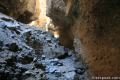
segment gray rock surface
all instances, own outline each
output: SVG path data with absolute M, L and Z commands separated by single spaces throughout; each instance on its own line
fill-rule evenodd
M 74 50 L 71 50 L 60 45 L 58 39 L 54 38 L 52 34 L 44 31 L 35 27 L 31 27 L 25 24 L 23 24 L 14 20 L 13 19 L 2 14 L 0 14 L 0 80 L 87 80 L 86 74 L 86 68 L 84 64 L 82 64 L 82 62 L 77 61 Z

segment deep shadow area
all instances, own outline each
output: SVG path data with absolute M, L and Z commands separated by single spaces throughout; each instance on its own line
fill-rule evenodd
M 36 6 L 35 8 L 36 4 L 36 0 L 21 0 L 23 1 L 19 0 L 0 0 L 0 12 L 1 12 L 7 15 L 12 17 L 17 20 L 23 23 L 29 23 L 34 20 L 37 19 L 38 15 L 37 17 L 38 14 L 35 12 Z

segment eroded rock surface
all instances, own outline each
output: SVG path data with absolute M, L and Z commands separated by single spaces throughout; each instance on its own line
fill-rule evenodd
M 60 37 L 62 44 L 67 45 L 72 45 L 71 42 L 72 41 L 75 39 L 75 44 L 76 46 L 75 47 L 79 54 L 83 54 L 82 55 L 85 60 L 89 65 L 90 74 L 94 75 L 95 76 L 120 76 L 120 60 L 119 62 L 120 56 L 120 35 L 120 9 L 119 11 L 120 5 L 120 0 L 58 0 L 48 0 L 51 1 L 51 5 L 47 5 L 49 6 L 48 11 L 48 16 L 51 17 L 55 25 L 57 25 L 59 29 L 58 31 L 60 32 Z M 62 3 L 64 4 L 59 4 Z
M 13 19 L 2 14 L 0 14 L 0 80 L 87 80 L 86 66 L 81 62 L 78 61 L 75 55 L 75 53 L 74 51 L 64 47 L 64 46 L 59 45 L 59 41 L 55 38 L 54 39 L 53 35 L 40 29 L 23 24 L 14 20 Z
M 69 15 L 66 15 L 66 11 L 65 13 L 66 7 L 66 2 L 65 4 L 64 0 L 48 0 L 47 3 L 47 16 L 49 16 L 52 20 L 55 26 L 57 26 L 58 29 L 57 30 L 60 36 L 60 40 L 61 44 L 67 47 L 72 48 L 73 48 L 73 35 L 71 29 L 70 25 L 71 26 L 72 26 L 75 20 L 74 20 L 76 16 L 77 18 L 76 14 L 73 15 L 71 12 Z M 74 10 L 72 11 L 75 13 L 77 12 L 74 12 L 75 11 L 77 10 L 75 8 L 71 10 Z
M 0 0 L 0 12 L 1 12 L 12 17 L 17 20 L 24 23 L 28 23 L 32 21 L 37 19 L 40 13 L 39 2 L 39 0 Z

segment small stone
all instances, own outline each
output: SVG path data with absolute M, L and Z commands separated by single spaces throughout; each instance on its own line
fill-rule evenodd
M 8 29 L 14 32 L 16 32 L 16 34 L 20 34 L 20 33 L 17 29 L 16 27 L 7 27 Z
M 3 41 L 0 40 L 0 45 L 2 48 L 3 44 Z
M 56 77 L 61 77 L 63 75 L 59 72 L 56 72 L 54 73 Z
M 15 43 L 13 43 L 9 45 L 9 50 L 15 52 L 19 51 L 19 48 L 17 44 Z
M 6 61 L 8 66 L 14 66 L 16 61 L 16 56 L 12 56 L 10 57 L 5 59 L 5 61 Z
M 52 62 L 54 66 L 63 66 L 63 63 L 61 63 L 57 61 L 52 61 L 51 64 Z
M 0 73 L 1 75 L 4 71 L 4 69 L 0 69 Z
M 0 64 L 5 64 L 7 62 L 5 60 L 1 58 L 0 60 Z
M 3 41 L 0 40 L 0 51 L 3 51 L 2 46 L 3 48 Z
M 19 62 L 21 62 L 23 64 L 28 64 L 32 62 L 33 61 L 33 57 L 31 56 L 23 56 L 25 57 L 21 57 L 19 60 Z
M 14 21 L 11 19 L 2 17 L 1 19 L 8 22 L 10 21 Z
M 25 75 L 28 74 L 32 74 L 34 73 L 30 71 L 26 71 L 25 74 Z
M 58 56 L 58 59 L 66 59 L 64 58 L 69 57 L 68 53 L 64 53 L 63 55 Z
M 3 51 L 2 47 L 0 47 L 0 52 Z
M 85 69 L 83 68 L 79 68 L 75 70 L 75 72 L 81 75 L 83 75 L 85 71 Z
M 46 56 L 44 55 L 42 55 L 42 60 L 45 60 Z
M 11 73 L 7 70 L 5 70 L 5 73 L 7 74 Z
M 45 66 L 41 63 L 37 63 L 39 62 L 35 63 L 35 67 L 40 69 L 45 70 Z

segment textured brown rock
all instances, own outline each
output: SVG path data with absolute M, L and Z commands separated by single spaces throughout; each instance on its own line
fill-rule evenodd
M 73 11 L 71 12 L 70 13 L 68 9 L 68 12 L 65 11 L 67 7 L 66 8 L 66 2 L 65 4 L 63 0 L 48 0 L 47 3 L 47 16 L 51 17 L 54 24 L 54 25 L 59 26 L 58 29 L 59 34 L 60 36 L 60 40 L 61 44 L 62 44 L 67 47 L 72 48 L 73 46 L 72 47 L 73 43 L 73 38 L 71 30 L 71 27 L 69 26 L 72 26 L 75 20 L 74 20 L 77 16 L 76 17 L 77 12 L 76 12 L 75 8 L 70 9 L 71 10 Z M 69 8 L 69 5 L 68 7 Z
M 64 43 L 62 43 L 70 47 L 71 44 L 72 46 L 73 37 L 78 38 L 79 39 L 81 43 L 80 48 L 82 49 L 78 52 L 82 55 L 89 67 L 90 74 L 97 76 L 120 76 L 120 9 L 119 11 L 120 5 L 120 0 L 72 0 L 72 2 L 70 3 L 71 0 L 50 0 L 51 2 L 51 7 L 49 7 L 48 12 L 48 16 L 51 17 L 54 23 L 59 26 L 60 38 Z M 61 1 L 61 5 L 60 3 Z
M 40 13 L 39 9 L 40 11 L 38 4 L 39 6 L 39 2 L 38 1 L 40 0 L 0 0 L 0 12 L 1 12 L 10 16 L 14 17 L 15 19 L 24 23 L 28 23 L 38 18 L 38 16 Z

